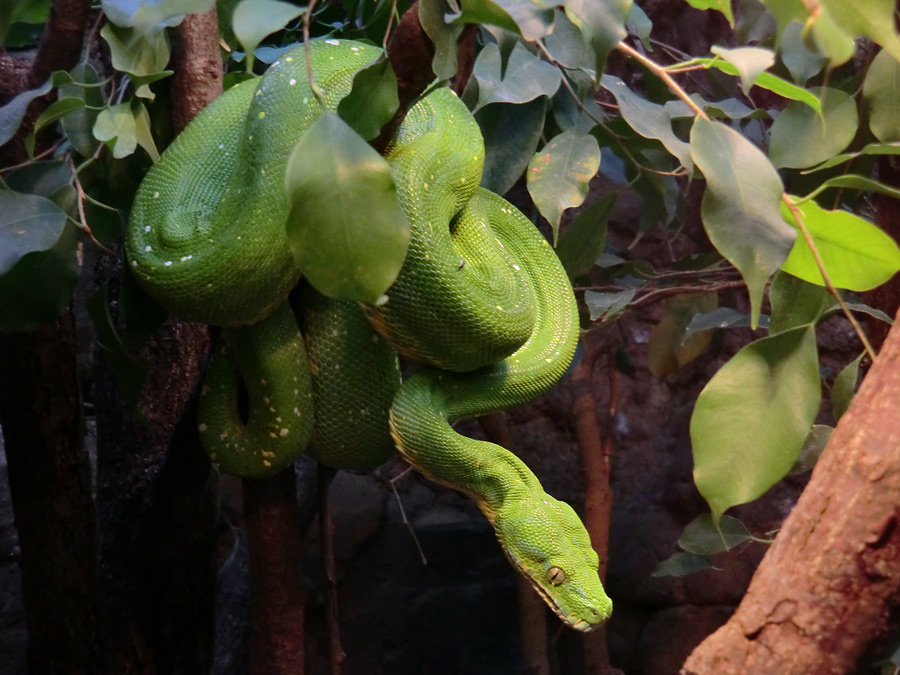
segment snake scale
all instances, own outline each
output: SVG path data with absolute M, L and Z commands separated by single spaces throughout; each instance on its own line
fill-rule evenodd
M 571 362 L 577 338 L 577 314 L 571 288 L 554 252 L 530 221 L 505 200 L 479 187 L 484 154 L 483 140 L 473 116 L 448 88 L 439 88 L 417 103 L 406 116 L 385 153 L 412 233 L 402 270 L 379 306 L 328 299 L 302 283 L 287 245 L 285 223 L 290 209 L 284 185 L 285 166 L 292 147 L 323 110 L 310 89 L 302 46 L 273 63 L 262 77 L 236 85 L 213 102 L 179 135 L 144 179 L 135 198 L 125 246 L 131 271 L 152 297 L 180 318 L 222 326 L 201 392 L 197 426 L 205 448 L 223 470 L 246 477 L 265 477 L 285 467 L 304 451 L 334 468 L 370 468 L 383 462 L 396 448 L 422 475 L 469 495 L 491 521 L 506 556 L 568 626 L 591 631 L 609 616 L 612 606 L 597 577 L 598 558 L 574 510 L 546 494 L 531 471 L 511 453 L 496 445 L 463 437 L 449 426 L 454 420 L 498 411 L 541 396 L 555 384 Z M 357 42 L 319 39 L 309 44 L 313 73 L 331 112 L 350 91 L 354 72 L 380 55 L 378 48 Z M 397 351 L 424 365 L 401 385 Z

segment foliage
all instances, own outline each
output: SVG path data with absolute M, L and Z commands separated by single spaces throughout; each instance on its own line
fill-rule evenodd
M 714 331 L 751 327 L 754 337 L 722 367 L 698 398 L 691 426 L 697 486 L 711 506 L 710 526 L 726 537 L 736 526 L 722 514 L 730 507 L 755 499 L 821 447 L 823 432 L 815 427 L 823 392 L 815 336 L 823 322 L 855 311 L 886 318 L 846 294 L 879 286 L 900 269 L 900 249 L 870 221 L 870 195 L 900 196 L 900 190 L 878 181 L 875 159 L 900 153 L 900 124 L 897 117 L 900 48 L 890 0 L 864 2 L 759 0 L 767 11 L 732 13 L 732 3 L 719 0 L 685 0 L 699 10 L 719 12 L 734 29 L 729 46 L 714 46 L 709 54 L 684 55 L 655 41 L 647 14 L 627 0 L 421 0 L 418 18 L 436 46 L 432 68 L 442 82 L 457 72 L 456 41 L 465 23 L 479 23 L 477 57 L 463 96 L 486 136 L 484 186 L 503 193 L 524 176 L 536 218 L 547 220 L 570 278 L 582 294 L 585 330 L 604 330 L 657 300 L 668 300 L 650 342 L 651 370 L 665 378 L 710 348 Z M 56 143 L 24 166 L 5 170 L 0 199 L 0 330 L 31 330 L 69 305 L 84 248 L 116 247 L 136 182 L 170 139 L 167 123 L 170 30 L 186 12 L 204 11 L 213 0 L 104 0 L 101 36 L 112 67 L 91 59 L 0 106 L 0 144 L 20 133 L 33 153 L 36 129 L 54 130 Z M 339 203 L 344 211 L 380 214 L 363 228 L 359 218 L 338 219 L 326 233 L 313 219 L 289 223 L 296 258 L 314 281 L 345 297 L 372 301 L 382 293 L 400 264 L 406 235 L 387 166 L 368 145 L 398 108 L 396 79 L 385 58 L 360 68 L 351 94 L 298 141 L 329 161 L 289 164 L 287 184 L 296 209 Z M 304 11 L 314 36 L 359 38 L 383 44 L 405 5 L 383 0 L 320 1 L 313 9 L 274 0 L 219 2 L 228 85 L 253 76 L 300 40 Z M 90 308 L 108 348 L 118 350 L 133 392 L 142 374 L 131 359 L 148 329 L 112 324 L 103 292 Z M 17 0 L 0 10 L 0 40 L 8 47 L 30 46 L 27 27 L 46 22 L 47 0 Z M 691 200 L 699 197 L 703 242 L 700 252 L 678 258 L 657 250 L 640 259 L 631 246 L 653 230 L 668 240 L 699 231 Z M 847 365 L 830 387 L 834 419 L 848 409 L 863 357 Z M 59 96 L 32 128 L 20 129 L 29 103 L 51 90 Z M 669 566 L 676 572 L 700 568 L 708 550 L 682 544 L 688 556 Z M 623 197 L 643 205 L 638 222 L 618 222 L 614 208 Z M 718 293 L 740 285 L 747 294 Z

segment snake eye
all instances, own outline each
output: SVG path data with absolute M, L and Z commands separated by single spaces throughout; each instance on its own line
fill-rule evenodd
M 547 572 L 547 578 L 550 583 L 555 586 L 560 585 L 564 581 L 566 576 L 564 571 L 558 567 L 551 567 Z

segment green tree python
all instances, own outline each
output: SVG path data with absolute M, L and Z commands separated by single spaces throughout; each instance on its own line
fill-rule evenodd
M 505 200 L 479 187 L 484 155 L 483 140 L 474 118 L 449 88 L 438 88 L 409 110 L 386 154 L 412 234 L 402 271 L 379 306 L 327 299 L 302 284 L 287 244 L 285 223 L 290 209 L 284 185 L 285 166 L 292 147 L 322 111 L 309 83 L 302 47 L 276 61 L 261 78 L 239 83 L 213 102 L 180 134 L 144 179 L 135 198 L 125 246 L 131 271 L 153 298 L 181 318 L 224 327 L 202 387 L 197 426 L 205 449 L 224 471 L 251 478 L 274 474 L 305 452 L 335 468 L 369 468 L 383 462 L 395 448 L 424 476 L 469 495 L 490 520 L 507 557 L 567 625 L 587 632 L 609 617 L 611 606 L 597 576 L 598 558 L 574 509 L 546 494 L 531 471 L 516 456 L 496 445 L 463 437 L 450 427 L 452 421 L 508 408 L 545 394 L 571 363 L 577 338 L 577 313 L 570 285 L 551 247 L 528 219 Z M 349 93 L 354 73 L 379 55 L 378 48 L 346 40 L 314 40 L 310 45 L 313 73 L 331 111 Z M 425 365 L 400 385 L 397 351 Z M 242 384 L 246 395 L 246 411 L 238 403 Z

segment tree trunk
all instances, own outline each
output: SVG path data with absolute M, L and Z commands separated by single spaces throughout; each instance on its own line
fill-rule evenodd
M 807 486 L 758 569 L 734 617 L 693 651 L 681 672 L 685 674 L 843 674 L 851 671 L 870 643 L 889 628 L 889 619 L 900 603 L 900 464 L 900 419 L 895 406 L 900 397 L 900 330 L 896 323 L 848 412 L 842 417 Z
M 212 647 L 215 582 L 216 507 L 214 474 L 196 435 L 196 387 L 209 346 L 208 327 L 171 320 L 159 330 L 141 354 L 150 372 L 140 396 L 137 417 L 118 394 L 111 366 L 98 365 L 98 507 L 102 539 L 101 563 L 105 649 L 108 673 L 203 673 L 209 669 Z M 175 32 L 172 126 L 179 128 L 222 91 L 217 22 L 214 9 L 203 15 L 188 15 Z M 190 97 L 177 95 L 186 87 L 192 90 Z M 121 268 L 113 275 L 121 279 Z
M 83 423 L 76 359 L 76 338 L 71 314 L 66 313 L 61 319 L 27 335 L 0 334 L 0 423 L 3 429 L 12 501 L 21 549 L 21 569 L 28 630 L 28 664 L 31 673 L 57 673 L 88 674 L 97 672 L 98 656 L 93 598 L 95 561 L 94 512 L 91 498 L 89 461 L 83 445 Z

